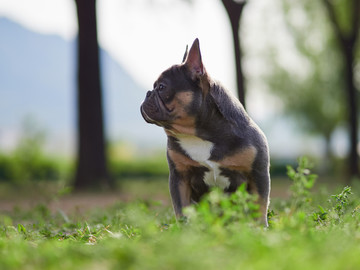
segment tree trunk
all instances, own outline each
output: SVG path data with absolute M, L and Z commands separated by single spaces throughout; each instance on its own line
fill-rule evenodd
M 334 157 L 331 145 L 331 133 L 328 133 L 324 134 L 325 143 L 324 156 L 323 161 L 320 167 L 320 173 L 327 174 L 325 175 L 333 174 L 334 170 L 332 164 L 333 166 Z
M 350 146 L 350 151 L 348 159 L 348 170 L 350 178 L 359 176 L 357 145 L 358 138 L 357 107 L 357 99 L 358 97 L 356 88 L 354 82 L 354 64 L 355 48 L 359 34 L 360 20 L 360 0 L 351 1 L 351 9 L 352 15 L 349 19 L 351 23 L 351 27 L 350 32 L 341 28 L 339 20 L 336 14 L 336 6 L 329 0 L 322 0 L 326 8 L 336 37 L 339 45 L 340 51 L 343 57 L 344 69 L 345 85 L 344 90 L 346 93 L 348 112 L 348 122 Z
M 244 77 L 242 69 L 242 53 L 240 40 L 239 33 L 240 25 L 240 21 L 243 9 L 247 1 L 243 1 L 221 0 L 227 12 L 231 25 L 233 38 L 235 58 L 236 70 L 236 74 L 237 88 L 238 96 L 240 101 L 245 108 L 245 88 Z
M 343 52 L 345 63 L 345 72 L 346 86 L 345 90 L 347 93 L 348 104 L 349 108 L 348 115 L 348 124 L 350 132 L 350 142 L 349 165 L 349 169 L 350 177 L 357 177 L 359 176 L 357 147 L 358 137 L 357 109 L 357 98 L 358 98 L 356 89 L 354 83 L 354 70 L 353 72 L 354 62 L 353 49 L 355 44 L 351 46 L 343 48 Z
M 99 60 L 99 50 L 97 38 L 96 7 L 96 0 L 75 0 L 77 9 L 78 23 L 78 44 L 77 48 L 78 58 L 78 93 L 77 97 L 78 115 L 78 129 L 77 140 L 78 144 L 77 155 L 77 165 L 74 185 L 75 189 L 82 189 L 95 188 L 108 185 L 109 181 L 106 163 L 103 115 Z

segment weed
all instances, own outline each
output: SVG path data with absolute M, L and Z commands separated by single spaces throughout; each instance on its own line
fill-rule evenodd
M 336 195 L 332 195 L 333 201 L 335 201 L 335 205 L 333 207 L 334 210 L 339 217 L 343 216 L 346 210 L 346 208 L 349 204 L 349 197 L 352 193 L 351 191 L 351 187 L 346 186 L 343 189 L 340 193 Z
M 314 166 L 310 162 L 307 157 L 302 157 L 298 159 L 298 166 L 296 170 L 290 166 L 287 166 L 287 173 L 288 177 L 292 180 L 291 193 L 291 206 L 293 210 L 300 208 L 311 201 L 311 197 L 310 190 L 314 185 L 318 175 L 311 174 L 311 168 Z
M 335 195 L 331 195 L 328 201 L 329 206 L 327 209 L 319 205 L 319 211 L 313 213 L 313 218 L 316 223 L 323 226 L 334 225 L 338 225 L 347 221 L 347 219 L 355 217 L 354 216 L 358 212 L 359 206 L 358 206 L 353 209 L 352 210 L 352 206 L 356 203 L 350 199 L 352 194 L 351 187 L 346 186 L 340 193 Z
M 259 206 L 256 202 L 257 196 L 249 194 L 246 189 L 246 185 L 244 184 L 237 189 L 237 191 L 229 195 L 219 189 L 215 188 L 208 194 L 197 204 L 191 206 L 185 209 L 185 213 L 188 217 L 191 223 L 195 223 L 203 228 L 220 227 L 225 228 L 231 226 L 237 226 L 241 223 L 248 222 L 253 222 L 255 218 L 260 217 Z

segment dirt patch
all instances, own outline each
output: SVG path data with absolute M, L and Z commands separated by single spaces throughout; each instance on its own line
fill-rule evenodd
M 64 196 L 58 199 L 53 199 L 40 196 L 29 198 L 6 199 L 0 200 L 0 212 L 10 212 L 15 209 L 28 210 L 40 205 L 44 205 L 53 212 L 60 210 L 67 214 L 74 213 L 83 213 L 92 209 L 104 209 L 113 205 L 119 202 L 127 202 L 139 200 L 154 200 L 161 201 L 164 205 L 169 205 L 169 199 L 164 196 L 157 195 L 153 197 L 150 196 L 146 197 L 138 197 L 131 194 L 127 194 L 115 192 L 108 192 L 104 193 L 77 193 Z
M 41 186 L 18 190 L 11 189 L 0 192 L 0 213 L 12 212 L 14 209 L 29 210 L 39 205 L 44 205 L 54 213 L 60 210 L 67 214 L 78 213 L 84 213 L 92 209 L 104 209 L 113 205 L 119 202 L 130 202 L 140 200 L 146 200 L 159 201 L 164 205 L 171 207 L 171 201 L 167 182 L 152 182 L 128 181 L 117 190 L 105 192 L 93 192 L 75 193 L 59 196 L 56 188 L 47 186 L 45 187 Z M 274 183 L 271 192 L 271 198 L 288 198 L 289 194 L 289 185 L 281 183 Z

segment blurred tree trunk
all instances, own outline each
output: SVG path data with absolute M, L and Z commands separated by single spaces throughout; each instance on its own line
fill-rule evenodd
M 78 94 L 77 99 L 78 113 L 77 156 L 77 165 L 74 186 L 76 190 L 108 186 L 109 182 L 106 162 L 104 129 L 100 75 L 99 58 L 99 49 L 97 37 L 96 8 L 96 0 L 75 0 L 77 10 L 78 22 L 78 43 L 77 47 L 78 67 Z
M 323 0 L 325 6 L 327 10 L 335 35 L 339 45 L 340 51 L 343 57 L 344 65 L 344 76 L 346 84 L 344 88 L 346 94 L 348 105 L 348 125 L 350 132 L 350 141 L 349 166 L 349 173 L 351 177 L 359 177 L 357 145 L 358 139 L 358 130 L 357 103 L 358 96 L 356 87 L 354 81 L 355 53 L 357 40 L 358 40 L 360 24 L 360 0 L 352 0 L 349 9 L 352 12 L 350 18 L 350 25 L 349 30 L 342 27 L 339 18 L 336 13 L 337 5 L 330 0 Z
M 226 10 L 231 24 L 232 30 L 235 57 L 236 71 L 237 88 L 238 96 L 240 101 L 245 108 L 245 88 L 244 77 L 242 67 L 242 52 L 239 34 L 241 15 L 246 2 L 245 0 L 241 1 L 225 0 L 221 0 Z

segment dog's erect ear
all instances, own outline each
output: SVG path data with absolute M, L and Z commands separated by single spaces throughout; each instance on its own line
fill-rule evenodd
M 194 78 L 195 77 L 199 77 L 205 74 L 205 69 L 204 69 L 201 57 L 200 49 L 199 44 L 199 40 L 197 39 L 196 38 L 191 47 L 184 64 L 190 71 Z
M 186 45 L 186 49 L 183 57 L 182 63 L 184 63 L 188 55 L 188 45 Z

